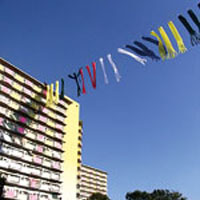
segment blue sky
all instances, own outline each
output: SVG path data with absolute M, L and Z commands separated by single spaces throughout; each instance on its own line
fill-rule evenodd
M 1 29 L 0 36 L 1 40 L 0 51 L 1 56 L 15 65 L 38 79 L 49 83 L 54 82 L 58 79 L 65 78 L 66 87 L 65 94 L 81 103 L 81 117 L 84 123 L 83 154 L 84 163 L 108 171 L 109 195 L 113 200 L 124 200 L 126 192 L 137 189 L 150 191 L 157 188 L 177 190 L 192 200 L 199 200 L 200 194 L 200 144 L 200 68 L 199 47 L 191 47 L 188 34 L 177 19 L 177 15 L 181 13 L 188 17 L 186 11 L 191 7 L 200 17 L 200 11 L 196 6 L 198 2 L 189 0 L 179 1 L 170 0 L 166 1 L 154 0 L 149 1 L 143 0 L 116 0 L 86 0 L 82 1 L 72 0 L 28 0 L 20 0 L 16 1 L 0 0 L 0 19 Z M 149 60 L 145 68 L 127 56 L 118 54 L 116 49 L 137 40 L 141 41 L 141 35 L 149 36 L 150 30 L 155 30 L 162 25 L 166 30 L 176 48 L 176 44 L 167 26 L 167 22 L 172 19 L 181 34 L 188 49 L 188 52 L 172 60 L 156 62 Z M 92 89 L 85 67 L 93 61 L 98 61 L 101 56 L 105 58 L 110 52 L 119 69 L 122 78 L 120 83 L 116 82 L 111 68 L 107 61 L 105 63 L 110 85 L 104 85 L 102 70 L 97 62 L 97 90 Z M 75 84 L 67 78 L 67 74 L 77 71 L 80 67 L 84 67 L 87 94 L 77 98 Z M 156 46 L 146 43 L 150 49 L 157 50 Z

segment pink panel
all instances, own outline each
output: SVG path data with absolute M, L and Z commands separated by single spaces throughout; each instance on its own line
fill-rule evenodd
M 28 89 L 24 87 L 24 93 L 30 95 L 31 97 L 32 93 L 29 89 Z
M 29 196 L 29 200 L 38 200 L 38 196 L 35 194 L 30 194 Z
M 19 121 L 23 123 L 26 123 L 27 122 L 27 118 L 21 116 L 20 118 L 19 116 Z
M 45 127 L 41 125 L 38 126 L 40 127 L 38 127 L 40 131 L 44 131 L 43 132 L 45 131 Z
M 10 198 L 14 198 L 16 194 L 15 190 L 13 189 L 8 189 L 5 194 L 6 197 Z
M 12 85 L 12 80 L 7 77 L 4 76 L 4 81 L 9 84 Z
M 36 151 L 40 152 L 41 154 L 43 151 L 43 146 L 37 145 L 36 147 Z
M 43 111 L 46 115 L 48 113 L 48 109 L 44 107 L 43 110 Z
M 47 118 L 45 117 L 40 115 L 39 119 L 43 122 L 47 122 Z
M 59 124 L 56 124 L 56 128 L 59 129 L 63 130 L 62 129 L 63 126 Z
M 38 140 L 43 141 L 44 141 L 44 136 L 40 134 L 38 134 L 37 137 Z
M 55 142 L 55 147 L 61 149 L 62 147 L 61 143 Z
M 4 86 L 1 86 L 1 90 L 6 93 L 9 94 L 10 93 L 10 89 Z
M 37 180 L 32 178 L 28 179 L 30 180 L 30 187 L 35 188 L 37 188 Z
M 33 158 L 33 159 L 35 163 L 40 164 L 42 163 L 42 159 L 40 157 L 36 156 Z
M 65 102 L 62 100 L 59 102 L 64 106 L 65 106 Z
M 60 168 L 59 162 L 53 162 L 53 168 L 57 169 L 61 169 Z
M 13 75 L 11 76 L 15 75 L 15 72 L 9 69 L 10 68 L 5 68 L 5 72 L 6 72 L 11 75 Z
M 22 134 L 24 134 L 24 128 L 22 127 L 17 127 L 17 131 Z
M 56 135 L 55 136 L 60 139 L 62 139 L 62 134 L 60 133 L 56 133 Z
M 25 78 L 25 83 L 31 87 L 33 87 L 33 83 L 30 81 L 26 79 Z

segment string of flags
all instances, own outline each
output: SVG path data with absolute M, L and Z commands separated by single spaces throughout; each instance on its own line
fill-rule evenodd
M 177 44 L 178 52 L 174 48 L 170 39 L 163 27 L 161 25 L 158 29 L 158 34 L 153 29 L 150 33 L 151 37 L 144 36 L 143 35 L 141 39 L 146 42 L 153 44 L 157 46 L 159 55 L 144 44 L 138 41 L 134 41 L 133 44 L 126 44 L 124 48 L 117 48 L 118 53 L 123 54 L 132 58 L 138 62 L 142 65 L 146 65 L 147 61 L 147 58 L 149 58 L 153 61 L 158 61 L 162 59 L 163 61 L 167 59 L 172 59 L 176 57 L 179 53 L 184 54 L 187 50 L 182 37 L 180 33 L 173 22 L 169 20 L 168 26 Z M 193 10 L 189 9 L 187 12 L 188 15 L 197 27 L 198 31 L 197 32 L 183 15 L 179 15 L 178 19 L 187 31 L 189 35 L 192 46 L 200 44 L 200 22 L 197 16 Z M 69 79 L 73 80 L 76 85 L 77 90 L 77 94 L 78 98 L 81 94 L 86 94 L 86 91 L 84 75 L 84 69 L 80 68 L 78 71 L 68 75 Z M 47 85 L 47 89 L 46 102 L 47 106 L 54 103 L 58 103 L 59 99 L 59 81 L 56 81 L 55 96 L 54 95 L 54 84 Z M 93 89 L 96 89 L 97 85 L 96 80 L 96 67 L 97 63 L 92 61 L 92 71 L 89 65 L 85 66 L 88 73 Z M 113 70 L 116 81 L 120 83 L 121 76 L 118 69 L 117 65 L 113 59 L 111 54 L 108 54 L 106 58 Z M 105 85 L 109 83 L 108 77 L 105 66 L 103 57 L 99 57 L 99 62 L 101 69 L 103 73 Z M 64 98 L 64 80 L 62 77 L 61 82 L 61 90 L 60 99 Z M 200 9 L 200 2 L 197 7 Z

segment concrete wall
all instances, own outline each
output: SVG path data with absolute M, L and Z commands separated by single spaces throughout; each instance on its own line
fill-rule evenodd
M 77 102 L 73 101 L 69 106 L 66 112 L 67 117 L 66 120 L 66 130 L 65 128 L 66 134 L 63 141 L 65 141 L 63 150 L 66 152 L 63 155 L 64 162 L 62 168 L 64 171 L 62 175 L 62 179 L 63 183 L 62 186 L 62 192 L 61 190 L 63 200 L 76 200 L 77 186 L 78 180 L 77 182 L 77 177 L 78 171 L 77 173 L 78 161 L 77 163 L 78 157 L 78 145 L 79 125 L 79 105 Z

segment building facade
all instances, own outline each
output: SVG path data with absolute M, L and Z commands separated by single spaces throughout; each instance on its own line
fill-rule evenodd
M 78 157 L 78 161 L 77 159 L 78 166 L 77 171 L 78 169 L 77 181 L 78 179 L 77 188 L 77 199 L 80 199 L 80 195 L 81 191 L 80 192 L 81 180 L 81 174 L 82 158 L 82 142 L 83 126 L 83 122 L 81 121 L 79 121 L 79 129 L 78 142 L 79 140 L 78 145 L 78 153 L 77 151 Z
M 46 107 L 46 85 L 45 85 L 26 73 L 4 60 L 0 58 L 0 174 L 3 174 L 6 179 L 4 190 L 4 198 L 8 199 L 29 200 L 48 200 L 52 199 L 56 200 L 60 199 L 67 200 L 77 200 L 77 196 L 80 195 L 80 187 L 81 159 L 81 150 L 82 146 L 81 142 L 82 136 L 81 127 L 79 117 L 79 104 L 71 99 L 65 96 L 63 100 Z
M 107 195 L 107 173 L 103 171 L 89 166 L 83 165 L 82 164 L 81 171 L 81 177 L 80 194 L 80 199 L 83 200 L 87 200 L 89 196 L 90 196 L 94 193 L 101 193 L 105 195 Z

